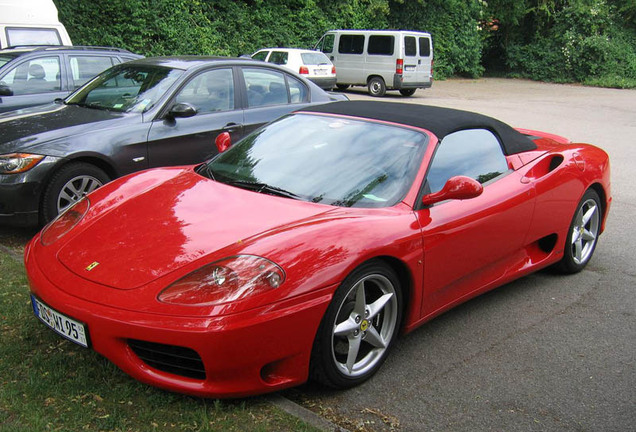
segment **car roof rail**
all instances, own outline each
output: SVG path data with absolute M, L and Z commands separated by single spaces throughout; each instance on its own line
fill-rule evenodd
M 102 46 L 85 46 L 63 45 L 16 45 L 14 46 L 10 46 L 4 49 L 32 49 L 32 51 L 44 51 L 51 50 L 49 51 L 62 50 L 100 50 L 112 52 L 133 53 L 126 49 L 114 47 Z

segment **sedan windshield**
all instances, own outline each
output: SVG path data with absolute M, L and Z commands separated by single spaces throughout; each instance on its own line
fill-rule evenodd
M 421 162 L 428 140 L 426 135 L 415 130 L 363 120 L 310 114 L 295 114 L 281 119 L 250 135 L 208 163 L 206 172 L 217 181 L 260 192 L 313 202 L 346 207 L 386 207 L 394 205 L 404 198 L 413 181 Z
M 152 108 L 174 82 L 183 74 L 183 70 L 157 66 L 139 65 L 123 65 L 108 69 L 68 98 L 65 103 L 98 109 L 122 112 L 144 112 Z

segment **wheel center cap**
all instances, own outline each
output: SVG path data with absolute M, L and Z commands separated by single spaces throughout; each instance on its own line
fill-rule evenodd
M 360 330 L 364 332 L 365 330 L 366 332 L 369 327 L 369 322 L 367 320 L 363 320 L 360 325 Z

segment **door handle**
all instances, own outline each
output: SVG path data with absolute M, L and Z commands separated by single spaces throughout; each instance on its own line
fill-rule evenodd
M 332 60 L 334 60 L 334 56 L 332 56 L 334 55 L 330 56 L 330 60 L 334 61 Z
M 421 59 L 418 59 L 418 65 L 421 65 Z
M 227 132 L 231 133 L 234 132 L 242 127 L 242 125 L 241 124 L 233 123 L 228 123 L 221 129 L 223 132 Z

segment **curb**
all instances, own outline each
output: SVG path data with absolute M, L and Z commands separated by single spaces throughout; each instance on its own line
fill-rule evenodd
M 298 418 L 308 424 L 324 432 L 349 432 L 348 430 L 340 426 L 334 424 L 328 420 L 322 417 L 310 410 L 301 406 L 290 400 L 278 394 L 273 394 L 265 397 L 267 401 L 278 408 Z

